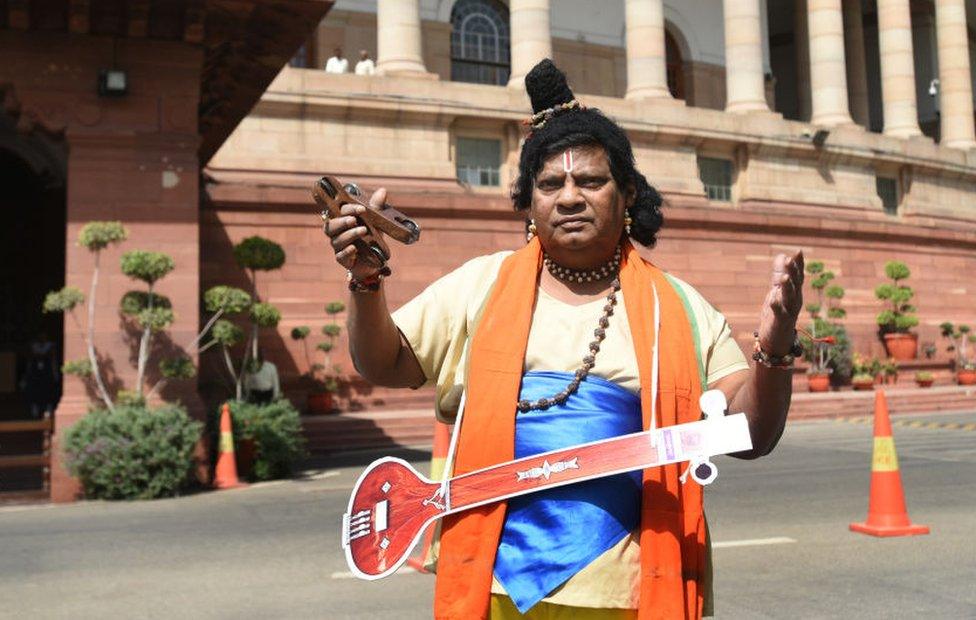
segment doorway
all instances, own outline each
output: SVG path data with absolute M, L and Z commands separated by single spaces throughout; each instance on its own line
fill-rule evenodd
M 45 293 L 65 286 L 65 268 L 66 191 L 63 145 L 49 137 L 19 134 L 8 117 L 0 121 L 0 245 L 8 258 L 0 262 L 0 420 L 21 419 L 31 417 L 25 392 L 31 386 L 27 373 L 28 362 L 50 349 L 49 364 L 59 373 L 63 361 L 63 317 L 59 314 L 46 314 L 41 311 Z M 60 396 L 60 381 L 54 381 L 55 399 Z M 41 344 L 42 338 L 50 344 Z

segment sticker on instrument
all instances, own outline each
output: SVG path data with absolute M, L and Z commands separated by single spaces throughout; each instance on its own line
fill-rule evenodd
M 698 453 L 703 448 L 704 444 L 702 433 L 698 432 L 688 431 L 680 434 L 681 444 L 681 449 L 686 452 Z
M 680 457 L 680 446 L 676 444 L 673 431 L 670 429 L 662 429 L 662 436 L 665 450 L 666 460 L 671 461 L 678 460 Z
M 551 464 L 545 459 L 541 467 L 535 467 L 525 471 L 521 471 L 517 472 L 517 481 L 530 480 L 536 479 L 542 477 L 548 480 L 552 474 L 560 473 L 569 469 L 580 469 L 578 462 L 578 456 L 568 461 L 561 461 Z

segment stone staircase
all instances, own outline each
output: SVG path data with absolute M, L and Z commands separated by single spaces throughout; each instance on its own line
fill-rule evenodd
M 53 431 L 53 419 L 47 414 L 43 420 L 8 420 L 0 421 L 0 504 L 48 500 L 50 485 L 50 461 L 51 435 Z
M 954 411 L 976 411 L 976 386 L 965 386 L 949 385 L 921 388 L 905 385 L 901 387 L 897 385 L 876 386 L 885 390 L 886 399 L 890 413 L 897 414 L 926 413 Z M 794 393 L 790 413 L 790 420 L 821 418 L 856 417 L 873 415 L 875 395 L 874 391 L 853 391 L 845 390 L 817 394 L 806 392 Z
M 323 456 L 353 450 L 428 446 L 432 444 L 434 417 L 432 408 L 415 408 L 409 409 L 350 413 L 322 416 L 307 416 L 302 419 L 304 432 L 312 456 Z M 926 413 L 946 411 L 976 411 L 976 386 L 945 385 L 922 389 L 908 382 L 880 387 L 885 389 L 889 410 L 893 414 Z M 853 392 L 849 389 L 824 393 L 794 392 L 789 420 L 870 416 L 873 412 L 875 395 L 873 391 Z
M 316 416 L 306 416 L 302 418 L 303 431 L 308 443 L 308 451 L 313 457 L 352 450 L 410 446 L 431 446 L 434 428 L 434 413 L 432 408 L 419 409 L 391 410 Z

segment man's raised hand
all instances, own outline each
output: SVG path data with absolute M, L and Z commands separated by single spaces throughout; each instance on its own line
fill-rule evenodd
M 802 289 L 804 278 L 804 258 L 801 250 L 790 256 L 779 253 L 774 259 L 769 290 L 762 306 L 758 331 L 760 344 L 764 352 L 772 356 L 781 356 L 788 353 L 793 343 L 797 318 L 802 307 Z
M 330 240 L 334 251 L 337 263 L 352 272 L 353 278 L 364 279 L 377 274 L 377 269 L 358 259 L 358 253 L 354 243 L 358 239 L 363 239 L 368 233 L 368 228 L 363 225 L 359 225 L 356 216 L 366 211 L 366 206 L 350 203 L 346 203 L 341 206 L 341 216 L 329 219 L 324 222 L 323 231 Z M 370 205 L 376 208 L 382 208 L 386 200 L 387 192 L 384 188 L 378 188 L 370 198 Z M 374 235 L 382 235 L 377 230 Z

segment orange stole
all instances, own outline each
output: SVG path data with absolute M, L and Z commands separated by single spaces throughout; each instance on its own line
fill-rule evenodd
M 465 408 L 454 471 L 455 476 L 514 459 L 515 415 L 542 254 L 538 238 L 504 260 L 479 324 L 472 339 Z M 678 480 L 685 463 L 644 470 L 640 531 L 641 565 L 639 620 L 655 618 L 701 618 L 703 603 L 702 581 L 705 570 L 705 529 L 702 508 L 702 487 L 690 480 L 684 485 Z M 625 242 L 620 271 L 621 285 L 638 363 L 644 429 L 649 429 L 651 406 L 651 371 L 654 334 L 652 281 L 657 289 L 661 308 L 657 418 L 660 427 L 699 420 L 698 398 L 702 392 L 691 325 L 679 295 L 662 271 L 644 261 L 629 242 Z M 437 620 L 487 619 L 493 566 L 506 511 L 506 502 L 498 502 L 444 518 L 435 590 L 434 615 Z

